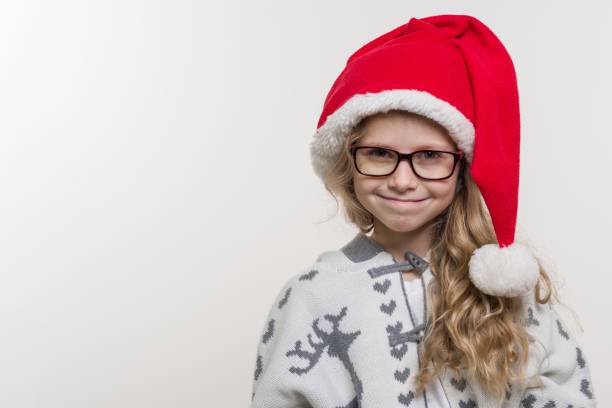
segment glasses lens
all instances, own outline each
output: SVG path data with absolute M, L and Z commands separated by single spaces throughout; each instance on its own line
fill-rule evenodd
M 454 164 L 454 155 L 446 152 L 430 151 L 422 151 L 416 153 L 412 158 L 415 171 L 420 177 L 435 179 L 449 177 L 452 171 Z
M 356 165 L 359 171 L 362 173 L 373 176 L 384 175 L 391 173 L 395 166 L 398 158 L 395 152 L 382 148 L 374 148 L 364 147 L 356 150 L 355 159 Z
M 392 172 L 396 165 L 398 158 L 396 153 L 388 149 L 376 147 L 364 147 L 356 150 L 355 161 L 357 167 L 360 172 L 367 175 L 376 176 L 388 175 Z M 412 157 L 414 169 L 418 176 L 429 179 L 438 179 L 448 177 L 452 173 L 454 164 L 454 155 L 450 153 L 426 150 L 417 152 Z

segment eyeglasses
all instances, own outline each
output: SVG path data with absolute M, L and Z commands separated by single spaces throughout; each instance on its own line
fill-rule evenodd
M 406 159 L 408 160 L 413 171 L 419 178 L 427 180 L 441 180 L 449 178 L 453 173 L 457 163 L 463 158 L 464 154 L 461 150 L 454 152 L 435 150 L 421 150 L 404 154 L 391 149 L 374 146 L 355 146 L 351 144 L 349 148 L 356 168 L 359 173 L 368 176 L 386 176 L 392 174 L 398 166 L 400 161 Z

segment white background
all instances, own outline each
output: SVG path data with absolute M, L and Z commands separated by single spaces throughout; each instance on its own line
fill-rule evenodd
M 335 213 L 335 204 L 311 170 L 308 148 L 327 92 L 351 53 L 371 39 L 415 17 L 446 13 L 474 15 L 490 26 L 503 41 L 514 60 L 520 87 L 522 126 L 522 153 L 518 238 L 526 238 L 539 248 L 559 277 L 565 300 L 578 315 L 584 332 L 578 336 L 591 366 L 594 390 L 602 408 L 612 404 L 612 383 L 606 370 L 610 365 L 611 307 L 610 231 L 612 227 L 612 133 L 609 123 L 612 91 L 611 8 L 608 2 L 527 1 L 241 1 L 12 1 L 0 2 L 0 326 L 0 405 L 4 407 L 243 407 L 249 405 L 257 346 L 269 308 L 284 281 L 312 263 L 320 252 L 344 245 L 357 231 Z

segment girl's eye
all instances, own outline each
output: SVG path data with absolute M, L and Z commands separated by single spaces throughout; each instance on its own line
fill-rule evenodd
M 441 156 L 439 152 L 431 151 L 424 151 L 419 154 L 422 158 L 429 159 L 435 159 L 440 157 Z
M 379 157 L 383 157 L 389 155 L 389 153 L 386 149 L 382 148 L 374 148 L 370 150 L 369 155 L 372 156 Z

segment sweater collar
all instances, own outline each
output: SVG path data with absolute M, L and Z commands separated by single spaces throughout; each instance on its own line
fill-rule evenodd
M 387 251 L 380 245 L 363 232 L 359 231 L 352 240 L 342 247 L 341 250 L 352 262 L 357 263 L 365 262 L 382 253 L 393 264 L 406 264 L 407 269 L 413 268 L 418 272 L 423 273 L 429 270 L 429 265 L 431 248 L 423 258 L 410 251 L 405 251 L 405 257 L 406 261 L 399 262 Z

